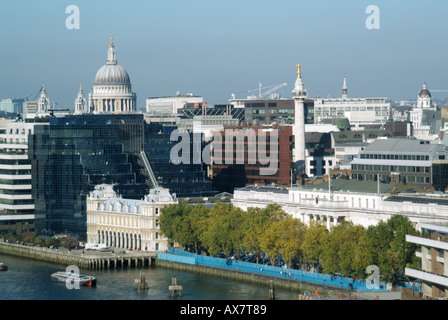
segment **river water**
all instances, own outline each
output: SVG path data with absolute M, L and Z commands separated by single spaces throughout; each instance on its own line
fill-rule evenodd
M 0 272 L 0 300 L 167 300 L 171 299 L 168 288 L 172 281 L 172 277 L 176 277 L 178 285 L 183 287 L 182 296 L 175 299 L 188 300 L 269 300 L 269 288 L 265 286 L 186 272 L 159 267 L 154 268 L 146 267 L 103 270 L 80 270 L 81 274 L 93 275 L 98 279 L 97 286 L 92 288 L 84 287 L 77 289 L 68 289 L 63 282 L 56 282 L 51 280 L 50 275 L 57 271 L 65 271 L 66 266 L 38 261 L 0 254 L 0 262 L 4 262 L 8 267 L 8 271 Z M 297 300 L 299 292 L 279 288 L 275 288 L 275 300 Z M 149 289 L 145 292 L 140 292 L 134 289 L 134 280 L 140 277 L 142 271 L 149 285 Z

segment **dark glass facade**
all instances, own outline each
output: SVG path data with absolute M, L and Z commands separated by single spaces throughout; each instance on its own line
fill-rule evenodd
M 293 99 L 285 99 L 265 100 L 246 100 L 244 109 L 245 111 L 244 122 L 252 123 L 255 122 L 260 125 L 269 125 L 274 122 L 288 124 L 294 124 L 295 105 Z M 314 100 L 306 99 L 304 103 L 304 118 L 306 124 L 314 124 Z
M 170 137 L 172 132 L 177 129 L 177 126 L 164 125 L 155 123 L 145 124 L 145 152 L 159 185 L 169 189 L 171 193 L 175 193 L 177 197 L 209 196 L 215 194 L 212 188 L 212 182 L 207 176 L 207 166 L 203 161 L 200 164 L 194 163 L 193 159 L 195 152 L 204 150 L 206 143 L 202 141 L 201 135 L 197 134 L 189 133 L 190 139 L 190 159 L 189 163 L 174 164 L 170 158 L 171 149 L 181 141 L 170 141 Z
M 29 140 L 29 154 L 32 166 L 32 190 L 35 203 L 35 226 L 38 234 L 48 234 L 69 233 L 83 237 L 86 233 L 86 195 L 93 190 L 95 185 L 103 183 L 115 185 L 115 189 L 125 198 L 141 199 L 148 190 L 147 185 L 139 181 L 138 174 L 132 165 L 130 155 L 143 145 L 143 115 L 82 115 L 50 119 L 49 125 L 39 125 L 35 127 L 35 133 Z
M 176 165 L 170 162 L 170 152 L 175 142 L 170 142 L 170 134 L 176 127 L 145 123 L 143 114 L 85 114 L 83 115 L 72 115 L 59 118 L 51 118 L 49 124 L 36 125 L 34 134 L 29 140 L 29 156 L 32 167 L 32 192 L 35 205 L 35 225 L 37 234 L 72 234 L 82 237 L 86 236 L 86 197 L 97 184 L 113 184 L 115 189 L 123 198 L 134 199 L 142 199 L 152 186 L 148 181 L 148 173 L 140 152 L 144 150 L 159 185 L 182 197 L 213 195 L 211 180 L 207 178 L 207 169 L 205 164 L 184 164 Z M 205 142 L 191 138 L 191 149 L 199 141 L 202 151 Z

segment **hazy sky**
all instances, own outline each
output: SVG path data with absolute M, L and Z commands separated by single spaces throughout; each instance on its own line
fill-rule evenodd
M 348 96 L 380 96 L 395 99 L 415 99 L 425 80 L 430 90 L 448 90 L 447 70 L 448 66 L 448 0 L 407 1 L 391 0 L 324 0 L 318 1 L 282 0 L 172 0 L 120 1 L 48 0 L 30 1 L 0 1 L 0 98 L 15 97 L 28 97 L 33 100 L 43 83 L 51 100 L 57 102 L 59 108 L 72 108 L 81 83 L 86 97 L 92 88 L 95 73 L 106 61 L 110 34 L 113 34 L 119 64 L 123 65 L 129 73 L 139 108 L 144 106 L 146 97 L 173 95 L 177 92 L 201 95 L 210 104 L 227 103 L 233 93 L 238 97 L 246 97 L 249 90 L 258 88 L 259 81 L 264 87 L 285 82 L 289 85 L 277 91 L 284 97 L 289 97 L 296 77 L 296 64 L 302 64 L 302 74 L 309 97 L 340 97 L 343 77 L 347 73 Z M 366 7 L 375 4 L 379 9 L 381 29 L 371 30 L 366 28 Z M 80 29 L 66 29 L 66 20 L 69 15 L 65 12 L 68 5 L 77 5 L 80 10 Z M 447 93 L 433 93 L 434 97 L 448 97 Z

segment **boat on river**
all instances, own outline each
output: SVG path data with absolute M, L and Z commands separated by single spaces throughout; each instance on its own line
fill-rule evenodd
M 8 269 L 8 268 L 5 264 L 0 262 L 0 271 L 7 271 Z
M 93 276 L 87 275 L 83 275 L 71 273 L 72 272 L 59 271 L 59 272 L 52 273 L 51 278 L 56 281 L 66 282 L 67 280 L 72 283 L 76 283 L 80 285 L 81 286 L 92 287 L 96 286 L 97 279 Z

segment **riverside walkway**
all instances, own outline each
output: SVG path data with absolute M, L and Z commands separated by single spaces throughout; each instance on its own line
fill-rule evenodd
M 51 249 L 50 248 L 0 242 L 0 253 L 54 263 L 66 265 L 75 265 L 81 268 L 92 270 L 101 270 L 115 268 L 123 268 L 143 266 L 154 266 L 157 252 L 143 251 L 123 251 L 123 249 L 114 249 L 114 252 L 105 252 L 91 251 L 83 249 L 73 250 L 69 250 L 65 248 Z
M 188 252 L 170 248 L 168 253 L 158 253 L 158 264 L 162 260 L 181 264 L 201 267 L 201 266 L 236 272 L 253 276 L 263 277 L 267 279 L 274 279 L 281 280 L 291 286 L 295 283 L 300 284 L 307 283 L 327 288 L 331 288 L 339 290 L 357 292 L 386 292 L 392 290 L 392 288 L 388 288 L 387 284 L 382 281 L 377 289 L 370 286 L 364 280 L 340 276 L 334 276 L 326 274 L 295 269 L 290 269 L 283 267 L 279 267 L 219 258 L 194 254 Z M 394 289 L 400 290 L 408 286 L 402 286 Z

